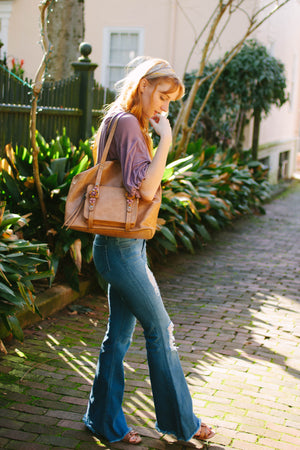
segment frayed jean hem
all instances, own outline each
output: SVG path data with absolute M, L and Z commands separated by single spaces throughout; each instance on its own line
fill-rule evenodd
M 112 443 L 122 441 L 122 440 L 132 429 L 133 428 L 129 428 L 127 432 L 120 438 L 112 440 L 107 439 L 105 436 L 97 432 L 90 423 L 84 416 L 82 420 L 83 421 L 87 428 L 91 431 L 93 435 L 101 439 L 104 439 L 110 443 Z
M 201 419 L 198 418 L 199 425 L 197 426 L 195 431 L 191 434 L 191 436 L 187 438 L 177 435 L 177 433 L 173 431 L 170 431 L 162 430 L 158 425 L 156 421 L 155 425 L 155 429 L 159 432 L 163 434 L 173 435 L 175 436 L 177 440 L 187 441 L 191 440 L 200 428 L 201 426 Z

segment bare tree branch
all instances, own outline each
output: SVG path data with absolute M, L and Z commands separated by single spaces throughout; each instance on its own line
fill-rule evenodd
M 192 134 L 200 117 L 201 116 L 210 96 L 215 85 L 220 76 L 227 65 L 239 51 L 242 46 L 244 41 L 245 39 L 237 44 L 228 54 L 227 52 L 227 57 L 222 60 L 220 65 L 218 65 L 216 69 L 211 73 L 209 77 L 205 77 L 210 79 L 213 73 L 215 76 L 211 82 L 205 97 L 198 112 L 194 119 L 192 124 L 190 127 L 186 126 L 186 127 L 182 129 L 182 137 L 179 143 L 176 153 L 176 157 L 179 157 L 183 153 L 185 153 L 188 144 Z
M 207 63 L 207 57 L 210 45 L 214 37 L 218 25 L 226 10 L 234 0 L 229 0 L 225 6 L 221 0 L 219 3 L 219 9 L 215 8 L 216 14 L 215 18 L 212 17 L 209 21 L 213 20 L 209 33 L 202 51 L 202 56 L 199 68 L 196 79 L 193 85 L 187 100 L 182 104 L 180 112 L 174 126 L 174 131 L 173 133 L 174 137 L 173 142 L 175 142 L 181 125 L 185 134 L 188 122 L 194 100 L 200 85 L 200 78 L 202 74 Z
M 236 5 L 230 0 L 225 4 L 220 0 L 218 8 L 214 9 L 215 17 L 210 17 L 208 23 L 212 22 L 211 28 L 202 51 L 202 56 L 196 77 L 187 99 L 182 104 L 174 126 L 173 137 L 173 149 L 177 145 L 175 157 L 177 158 L 184 154 L 192 134 L 212 92 L 214 86 L 223 71 L 227 65 L 239 51 L 247 38 L 265 22 L 270 17 L 291 0 L 285 0 L 280 4 L 277 0 L 273 0 L 256 11 L 250 16 L 241 6 L 244 0 L 240 0 Z M 213 71 L 205 77 L 202 76 L 205 66 L 211 53 L 228 23 L 231 16 L 238 9 L 248 17 L 249 23 L 245 32 L 236 45 L 228 52 L 227 52 L 214 71 Z M 191 125 L 188 125 L 190 114 L 199 88 L 208 78 L 213 78 L 211 82 L 205 97 Z M 229 8 L 229 17 L 215 39 L 215 35 L 220 21 L 224 14 Z M 270 12 L 260 19 L 257 18 L 267 9 L 273 5 L 275 6 Z M 181 135 L 178 142 L 178 138 L 180 131 Z M 202 31 L 198 36 L 202 36 Z M 194 51 L 194 43 L 192 52 Z
M 198 44 L 204 33 L 205 32 L 217 11 L 218 7 L 217 6 L 207 21 L 205 25 L 195 40 L 191 50 L 188 56 L 184 69 L 184 74 L 187 72 L 189 63 L 194 52 L 197 47 Z
M 181 11 L 184 16 L 192 28 L 195 35 L 197 34 L 197 31 L 194 25 L 191 20 L 186 13 L 184 9 L 181 5 L 179 1 L 180 0 L 175 0 L 178 7 Z
M 280 4 L 275 8 L 266 16 L 258 22 L 251 32 L 253 32 L 259 27 L 270 17 L 281 8 L 291 0 L 285 0 L 284 2 Z M 255 15 L 256 16 L 262 12 L 265 8 L 266 7 L 262 7 Z M 274 0 L 274 1 L 270 3 L 277 3 L 277 0 Z
M 45 227 L 47 226 L 47 213 L 44 200 L 42 187 L 40 179 L 38 158 L 39 150 L 36 140 L 36 123 L 37 103 L 39 94 L 42 88 L 42 81 L 46 66 L 47 61 L 52 50 L 52 47 L 49 42 L 47 32 L 47 17 L 46 12 L 53 0 L 42 0 L 39 5 L 40 12 L 41 30 L 42 44 L 44 53 L 39 67 L 36 73 L 33 85 L 32 84 L 33 92 L 32 106 L 30 113 L 30 133 L 33 161 L 33 174 L 43 216 Z
M 228 24 L 230 20 L 230 14 L 232 13 L 229 13 L 228 17 L 222 28 L 220 32 L 215 40 L 214 44 L 213 44 L 211 49 L 207 57 L 207 60 L 209 60 L 218 43 L 219 42 L 221 37 L 223 33 L 227 27 Z

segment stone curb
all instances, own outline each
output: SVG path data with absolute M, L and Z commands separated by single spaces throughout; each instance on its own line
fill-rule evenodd
M 34 313 L 29 310 L 23 310 L 16 314 L 22 328 L 22 329 L 28 326 L 43 320 L 61 310 L 78 298 L 82 297 L 91 290 L 93 282 L 89 280 L 79 282 L 79 291 L 74 290 L 69 285 L 64 284 L 53 286 L 42 293 L 37 295 L 36 304 L 42 317 L 38 314 Z M 0 339 L 3 339 L 10 334 L 4 325 L 0 321 Z

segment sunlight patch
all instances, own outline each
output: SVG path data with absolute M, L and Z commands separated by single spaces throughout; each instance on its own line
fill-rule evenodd
M 56 345 L 59 345 L 60 344 L 52 335 L 48 334 L 47 333 L 48 338 L 53 341 Z
M 17 348 L 15 348 L 15 351 L 19 357 L 20 357 L 28 359 L 26 355 L 20 350 Z

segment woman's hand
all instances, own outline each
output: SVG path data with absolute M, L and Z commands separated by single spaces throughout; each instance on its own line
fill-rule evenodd
M 172 138 L 172 130 L 169 121 L 166 117 L 159 114 L 158 114 L 148 120 L 153 128 L 158 135 L 162 138 L 169 138 L 171 142 Z
M 149 118 L 150 123 L 156 132 L 160 137 L 160 141 L 154 156 L 148 168 L 145 179 L 142 181 L 139 192 L 144 200 L 151 201 L 153 198 L 161 182 L 165 167 L 168 153 L 172 142 L 172 130 L 168 119 L 161 115 L 156 115 L 150 119 Z

